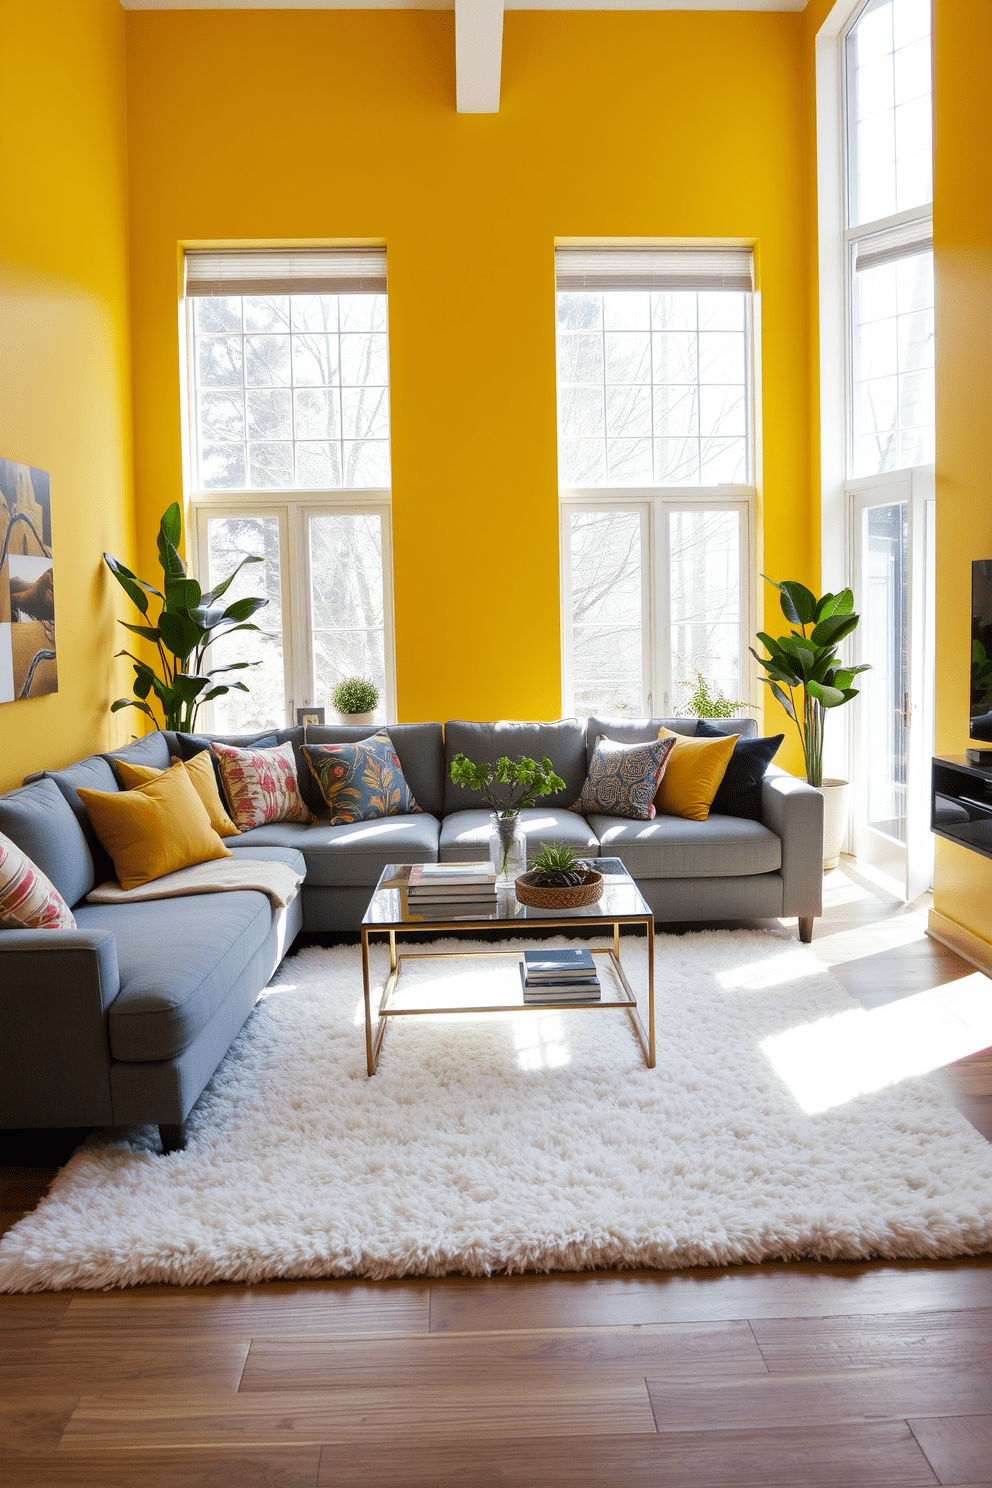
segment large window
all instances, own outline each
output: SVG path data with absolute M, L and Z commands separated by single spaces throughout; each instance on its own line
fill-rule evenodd
M 746 706 L 752 695 L 745 640 L 751 617 L 753 518 L 752 266 L 750 249 L 581 249 L 557 251 L 559 457 L 562 510 L 564 710 L 581 713 L 695 712 L 700 691 Z
M 934 457 L 934 302 L 932 248 L 932 142 L 930 0 L 870 0 L 857 14 L 846 36 L 847 253 L 851 340 L 848 411 L 850 476 L 868 476 L 930 463 Z
M 266 591 L 270 602 L 258 618 L 266 633 L 238 632 L 217 645 L 213 667 L 246 660 L 262 662 L 249 674 L 249 693 L 231 692 L 214 705 L 213 726 L 224 732 L 283 725 L 300 707 L 329 705 L 335 683 L 350 675 L 368 676 L 380 687 L 382 720 L 392 716 L 394 692 L 390 577 L 388 332 L 384 250 L 330 250 L 207 251 L 188 254 L 186 287 L 190 401 L 188 459 L 197 570 L 214 584 L 249 554 L 266 560 L 243 570 L 229 596 Z

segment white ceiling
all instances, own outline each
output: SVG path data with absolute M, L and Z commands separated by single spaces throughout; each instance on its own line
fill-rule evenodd
M 597 11 L 688 10 L 766 11 L 798 12 L 804 9 L 807 0 L 504 0 L 505 10 L 593 10 Z M 455 10 L 455 0 L 120 0 L 127 10 L 264 9 L 421 9 Z

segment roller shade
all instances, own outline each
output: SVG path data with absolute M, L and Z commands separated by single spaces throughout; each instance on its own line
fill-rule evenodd
M 753 253 L 749 247 L 706 248 L 629 248 L 563 247 L 555 250 L 556 282 L 558 291 L 659 290 L 670 291 L 691 290 L 749 292 L 753 291 Z
M 186 296 L 230 296 L 298 293 L 305 294 L 384 294 L 386 290 L 386 250 L 382 248 L 297 249 L 189 251 L 186 257 Z
M 855 271 L 859 272 L 884 264 L 932 250 L 933 246 L 932 222 L 928 219 L 894 227 L 885 231 L 857 241 L 855 245 Z

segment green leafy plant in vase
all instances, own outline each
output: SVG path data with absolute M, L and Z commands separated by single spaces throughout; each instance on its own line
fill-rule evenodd
M 859 624 L 851 588 L 817 597 L 797 581 L 776 582 L 764 576 L 779 592 L 782 613 L 793 628 L 788 636 L 775 637 L 763 632 L 756 636 L 770 655 L 762 658 L 752 646 L 751 653 L 768 674 L 762 678 L 797 727 L 803 750 L 807 781 L 824 795 L 824 867 L 836 867 L 846 826 L 849 786 L 846 781 L 823 780 L 824 725 L 827 711 L 845 705 L 860 694 L 852 685 L 855 676 L 871 668 L 869 664 L 847 665 L 838 656 L 838 646 Z
M 232 690 L 249 691 L 244 681 L 216 683 L 215 677 L 261 664 L 242 661 L 211 668 L 204 666 L 208 649 L 215 642 L 237 631 L 260 631 L 250 618 L 269 602 L 266 597 L 245 597 L 224 606 L 218 604 L 244 565 L 264 561 L 262 557 L 246 556 L 228 577 L 205 593 L 195 579 L 189 577 L 178 547 L 183 533 L 180 505 L 173 502 L 162 517 L 158 537 L 158 554 L 163 573 L 161 590 L 139 579 L 130 569 L 106 552 L 103 556 L 108 568 L 142 615 L 144 623 L 119 622 L 126 629 L 158 648 L 158 668 L 127 650 L 117 653 L 133 662 L 132 698 L 122 697 L 110 704 L 112 713 L 131 706 L 149 717 L 157 727 L 192 732 L 200 706 Z M 150 597 L 162 603 L 155 623 L 149 613 Z M 162 719 L 161 723 L 152 703 L 157 703 Z
M 355 677 L 346 679 L 337 684 L 332 694 L 332 704 L 343 722 L 351 724 L 363 724 L 372 722 L 374 713 L 379 703 L 379 692 L 376 686 L 370 679 Z
M 450 779 L 458 785 L 481 794 L 491 812 L 490 855 L 499 880 L 511 883 L 526 867 L 526 842 L 520 824 L 520 812 L 529 807 L 540 797 L 563 790 L 566 784 L 554 771 L 549 757 L 536 761 L 527 757 L 514 761 L 504 756 L 495 763 L 474 764 L 461 752 L 452 758 L 449 770 Z

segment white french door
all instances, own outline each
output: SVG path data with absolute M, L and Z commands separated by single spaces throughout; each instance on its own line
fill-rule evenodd
M 244 732 L 296 723 L 296 710 L 319 705 L 333 722 L 332 692 L 337 682 L 352 676 L 370 677 L 381 691 L 377 722 L 395 719 L 395 678 L 389 501 L 332 498 L 318 502 L 308 498 L 257 500 L 241 495 L 237 501 L 196 502 L 191 526 L 194 536 L 193 570 L 205 590 L 225 578 L 245 556 L 264 557 L 264 564 L 250 564 L 243 568 L 222 603 L 247 595 L 266 594 L 270 603 L 254 617 L 262 632 L 236 631 L 212 646 L 207 666 L 217 668 L 247 661 L 261 664 L 217 676 L 217 681 L 245 680 L 250 691 L 224 695 L 202 709 L 198 725 L 219 732 Z
M 853 661 L 870 663 L 871 670 L 860 676 L 861 696 L 853 705 L 853 783 L 852 842 L 854 853 L 900 883 L 908 900 L 926 890 L 932 881 L 933 847 L 929 824 L 929 777 L 933 743 L 934 608 L 933 603 L 933 473 L 924 468 L 853 482 L 850 492 L 853 586 L 861 624 L 852 639 Z

